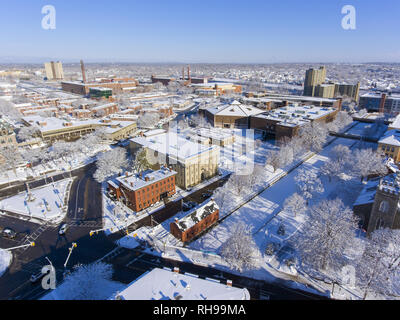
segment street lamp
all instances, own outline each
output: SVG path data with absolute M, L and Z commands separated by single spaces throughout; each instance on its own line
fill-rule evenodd
M 72 253 L 73 249 L 77 247 L 77 244 L 76 243 L 72 243 L 71 249 L 70 247 L 69 249 L 69 253 L 66 260 L 64 264 L 64 268 L 66 268 L 67 265 L 70 257 Z
M 5 250 L 10 251 L 17 249 L 28 247 L 33 247 L 35 246 L 35 242 L 31 242 L 28 244 L 19 246 L 5 249 Z

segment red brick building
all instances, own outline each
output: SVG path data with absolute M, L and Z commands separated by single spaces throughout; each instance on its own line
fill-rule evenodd
M 108 191 L 118 199 L 121 199 L 128 207 L 136 212 L 142 211 L 143 210 L 158 202 L 170 197 L 176 193 L 175 178 L 176 172 L 168 168 L 163 167 L 159 170 L 155 171 L 150 170 L 137 174 L 127 174 L 116 179 L 108 182 Z
M 193 209 L 183 218 L 179 220 L 177 219 L 170 224 L 170 230 L 171 234 L 184 243 L 189 242 L 211 226 L 215 224 L 219 219 L 219 208 L 212 198 L 210 200 L 200 206 Z

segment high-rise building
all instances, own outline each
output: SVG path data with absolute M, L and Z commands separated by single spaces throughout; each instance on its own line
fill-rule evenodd
M 343 97 L 346 96 L 355 100 L 356 101 L 360 100 L 359 99 L 360 82 L 358 82 L 358 83 L 354 85 L 350 84 L 335 84 L 335 91 L 334 95 L 335 97 L 339 96 Z
M 315 69 L 311 68 L 306 71 L 306 76 L 304 84 L 304 95 L 307 96 L 314 96 L 315 94 L 315 88 L 319 85 L 323 84 L 325 82 L 326 76 L 326 68 L 322 65 L 319 69 Z
M 335 84 L 331 83 L 322 83 L 324 84 L 320 84 L 315 87 L 314 88 L 314 94 L 313 96 L 322 98 L 326 98 L 331 99 L 334 97 L 335 93 Z
M 311 68 L 306 71 L 306 75 L 304 85 L 304 96 L 318 97 L 323 98 L 327 98 L 331 99 L 335 97 L 341 97 L 346 96 L 358 101 L 359 97 L 360 83 L 354 85 L 348 84 L 339 84 L 331 82 L 326 83 L 326 69 L 323 65 L 319 69 L 315 69 Z
M 58 61 L 59 62 L 50 61 L 52 62 L 45 63 L 45 68 L 46 76 L 48 80 L 60 80 L 64 79 L 64 75 L 63 70 L 62 63 Z

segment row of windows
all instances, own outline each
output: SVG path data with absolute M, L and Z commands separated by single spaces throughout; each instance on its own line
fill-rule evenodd
M 391 152 L 393 153 L 395 148 L 393 147 L 387 146 L 383 146 L 380 148 L 384 151 Z
M 146 188 L 144 188 L 138 191 L 138 194 L 142 193 L 143 194 L 150 191 L 151 190 L 157 189 L 158 187 L 162 187 L 162 186 L 167 184 L 168 183 L 166 182 L 171 183 L 167 185 L 167 187 L 171 186 L 172 188 L 172 183 L 174 179 L 171 177 L 172 178 L 168 178 L 158 183 L 158 182 Z
M 145 201 L 141 202 L 139 198 L 138 200 L 138 205 L 139 209 L 143 209 L 150 206 L 150 205 L 155 203 L 161 201 L 161 199 L 159 196 L 155 198 L 153 198 L 150 200 Z
M 141 198 L 148 198 L 151 196 L 149 195 L 154 196 L 160 193 L 163 193 L 174 188 L 174 186 L 173 184 L 169 184 L 167 185 L 162 187 L 159 191 L 157 190 L 151 192 L 145 193 L 140 194 L 139 192 L 137 195 L 138 200 L 139 202 Z

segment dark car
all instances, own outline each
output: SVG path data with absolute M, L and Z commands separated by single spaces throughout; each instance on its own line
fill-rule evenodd
M 197 206 L 198 204 L 196 202 L 190 201 L 188 202 L 184 202 L 182 206 L 183 211 L 188 211 Z
M 14 239 L 16 236 L 17 235 L 15 231 L 9 228 L 5 228 L 2 232 L 2 237 L 10 239 Z
M 210 198 L 212 195 L 212 193 L 208 192 L 206 192 L 202 194 L 202 197 L 205 198 Z

